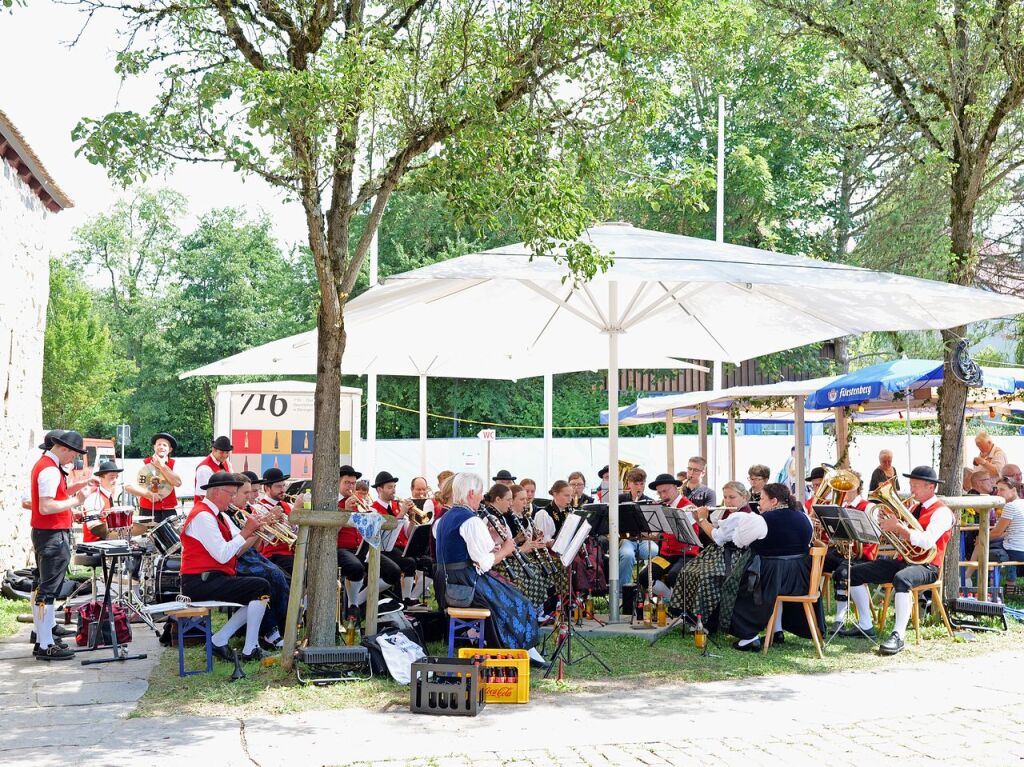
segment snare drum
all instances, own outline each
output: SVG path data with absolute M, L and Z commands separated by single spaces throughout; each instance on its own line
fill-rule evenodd
M 154 582 L 155 588 L 155 602 L 172 601 L 181 592 L 180 557 L 161 557 L 156 561 Z
M 149 532 L 150 538 L 158 552 L 166 557 L 176 554 L 181 548 L 180 529 L 180 521 L 176 516 L 168 519 L 158 525 Z

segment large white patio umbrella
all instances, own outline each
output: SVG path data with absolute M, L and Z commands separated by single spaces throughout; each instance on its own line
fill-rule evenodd
M 618 373 L 623 350 L 656 354 L 683 352 L 688 358 L 734 362 L 835 337 L 872 331 L 939 329 L 1024 312 L 1024 301 L 979 290 L 744 247 L 634 228 L 627 224 L 605 224 L 589 228 L 579 239 L 615 260 L 609 269 L 584 282 L 574 281 L 565 264 L 550 256 L 533 257 L 527 244 L 519 243 L 461 257 L 393 276 L 363 304 L 369 316 L 408 317 L 420 338 L 442 339 L 469 354 L 479 348 L 524 349 L 531 356 L 550 361 L 570 349 L 607 350 L 610 466 L 618 465 Z M 609 539 L 618 540 L 617 475 L 611 472 Z M 609 570 L 611 620 L 618 620 L 618 561 L 612 555 Z

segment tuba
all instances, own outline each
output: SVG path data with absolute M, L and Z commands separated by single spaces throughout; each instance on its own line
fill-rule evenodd
M 894 478 L 880 484 L 876 489 L 870 500 L 877 504 L 879 518 L 895 518 L 912 530 L 923 531 L 921 524 L 913 515 L 894 489 L 893 484 Z M 917 565 L 930 563 L 938 550 L 934 546 L 926 549 L 912 545 L 901 537 L 884 531 L 880 535 L 887 543 L 891 545 L 906 562 Z
M 860 480 L 852 471 L 822 463 L 826 473 L 821 484 L 811 499 L 811 507 L 809 512 L 814 530 L 814 540 L 833 547 L 843 558 L 858 559 L 863 555 L 863 545 L 858 542 L 842 541 L 830 542 L 827 533 L 813 509 L 813 505 L 827 505 L 842 506 L 848 491 L 858 488 Z
M 158 496 L 158 500 L 163 500 L 169 496 L 173 488 L 166 480 L 160 471 L 150 463 L 142 465 L 137 475 L 136 484 L 146 490 L 147 492 L 154 493 Z
M 635 464 L 625 460 L 619 459 L 617 475 L 619 480 L 619 486 L 620 492 L 625 489 L 627 475 L 634 469 L 639 468 L 639 464 Z

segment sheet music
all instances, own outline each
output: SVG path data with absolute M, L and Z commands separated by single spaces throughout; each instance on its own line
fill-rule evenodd
M 392 530 L 384 530 L 381 534 L 381 550 L 389 552 L 392 551 L 398 539 L 399 535 L 405 526 L 400 524 Z
M 175 600 L 172 601 L 149 605 L 144 608 L 147 613 L 170 613 L 186 609 L 199 608 L 242 607 L 239 603 L 215 601 L 203 601 L 187 603 Z
M 575 534 L 572 538 L 564 552 L 560 554 L 560 558 L 564 566 L 569 567 L 587 536 L 592 529 L 590 523 L 586 521 L 581 521 Z
M 569 514 L 555 539 L 554 545 L 552 547 L 553 552 L 560 555 L 565 552 L 574 534 L 582 519 L 579 515 L 573 514 Z

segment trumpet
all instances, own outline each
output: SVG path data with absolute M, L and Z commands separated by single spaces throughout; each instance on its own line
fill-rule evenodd
M 407 515 L 411 522 L 416 525 L 428 524 L 432 521 L 433 515 L 432 511 L 429 512 L 425 511 L 416 505 L 415 500 L 417 499 L 406 499 L 413 504 Z
M 368 497 L 361 497 L 354 493 L 346 499 L 346 502 L 353 499 L 360 512 L 367 512 L 371 511 L 372 505 Z
M 255 535 L 266 543 L 273 545 L 280 543 L 293 547 L 297 539 L 297 535 L 288 523 L 280 519 L 265 523 L 255 530 Z M 235 506 L 232 504 L 227 508 L 235 523 L 241 528 L 245 526 L 252 512 Z

